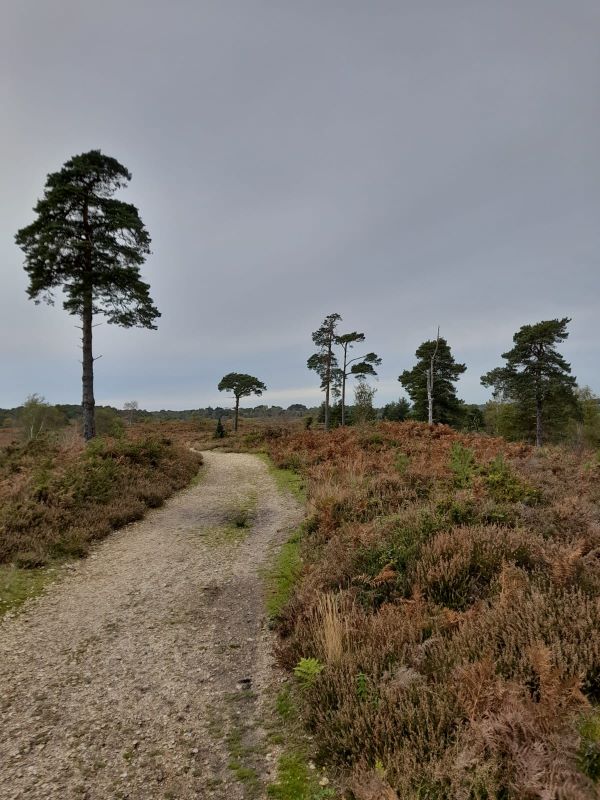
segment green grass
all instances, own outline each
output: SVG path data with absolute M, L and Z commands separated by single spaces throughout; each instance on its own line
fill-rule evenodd
M 335 797 L 334 789 L 321 787 L 319 783 L 319 773 L 310 769 L 305 754 L 301 752 L 292 751 L 283 753 L 278 762 L 278 776 L 276 782 L 267 787 L 267 795 L 278 800 L 323 800 Z
M 249 531 L 249 527 L 241 527 L 231 524 L 218 525 L 207 527 L 203 527 L 199 532 L 205 542 L 211 546 L 216 547 L 229 544 L 238 544 L 244 541 Z
M 0 617 L 9 612 L 15 611 L 27 600 L 40 594 L 44 587 L 60 577 L 58 566 L 53 566 L 34 569 L 24 569 L 9 565 L 0 565 Z
M 274 479 L 280 492 L 288 492 L 295 496 L 303 504 L 306 500 L 306 492 L 302 476 L 297 472 L 291 469 L 276 467 L 267 453 L 259 452 L 255 454 L 264 461 L 268 467 L 269 473 Z
M 292 720 L 296 711 L 296 707 L 290 688 L 286 686 L 281 689 L 276 698 L 276 710 L 279 717 L 284 721 Z
M 191 480 L 189 485 L 192 487 L 198 486 L 204 479 L 207 473 L 207 469 L 206 465 L 202 465 L 196 474 Z
M 304 528 L 301 526 L 294 530 L 286 543 L 280 548 L 274 561 L 265 574 L 265 581 L 267 592 L 267 598 L 266 603 L 268 616 L 272 621 L 278 618 L 282 610 L 291 597 L 302 569 L 301 548 L 301 542 Z M 264 461 L 279 490 L 283 493 L 290 493 L 304 504 L 306 500 L 306 493 L 304 483 L 300 474 L 293 470 L 276 467 L 267 453 L 260 452 L 255 454 Z
M 600 781 L 600 714 L 594 711 L 583 717 L 579 725 L 579 731 L 581 739 L 578 757 L 581 770 L 590 778 L 596 782 Z
M 303 530 L 300 526 L 293 532 L 291 537 L 280 549 L 270 569 L 266 572 L 265 579 L 267 594 L 266 604 L 268 616 L 272 620 L 276 620 L 291 597 L 302 569 L 301 544 Z
M 320 786 L 319 782 L 321 775 L 316 769 L 310 769 L 310 757 L 301 728 L 298 722 L 299 712 L 294 694 L 290 688 L 286 686 L 277 695 L 275 706 L 279 722 L 276 727 L 284 736 L 285 748 L 278 761 L 276 781 L 267 787 L 267 795 L 278 800 L 324 800 L 335 796 L 335 792 L 330 788 Z

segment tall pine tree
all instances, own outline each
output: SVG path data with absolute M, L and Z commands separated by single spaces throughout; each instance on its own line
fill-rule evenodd
M 307 361 L 307 367 L 317 373 L 321 380 L 321 388 L 325 393 L 324 416 L 325 429 L 328 430 L 330 426 L 330 405 L 331 394 L 334 389 L 334 382 L 338 373 L 338 364 L 334 349 L 337 325 L 342 319 L 339 314 L 334 313 L 327 316 L 320 327 L 312 335 L 313 343 L 319 348 Z
M 365 333 L 353 332 L 336 336 L 335 342 L 341 349 L 342 354 L 341 365 L 336 372 L 335 379 L 339 385 L 341 393 L 341 426 L 346 425 L 346 385 L 349 377 L 365 378 L 367 375 L 376 376 L 377 374 L 375 367 L 381 364 L 382 359 L 373 352 L 352 358 L 350 352 L 355 344 L 362 344 L 365 340 Z
M 501 355 L 506 361 L 506 366 L 495 368 L 481 377 L 481 384 L 493 388 L 496 399 L 515 403 L 522 418 L 529 420 L 529 431 L 535 438 L 536 445 L 541 446 L 544 440 L 545 428 L 550 421 L 549 416 L 564 415 L 565 409 L 576 409 L 576 398 L 574 392 L 576 380 L 571 374 L 571 367 L 556 348 L 562 342 L 568 338 L 567 325 L 571 320 L 566 317 L 523 326 L 513 335 L 514 348 Z
M 25 269 L 29 277 L 28 295 L 38 303 L 42 300 L 53 305 L 53 291 L 61 286 L 66 296 L 63 306 L 69 313 L 81 318 L 82 338 L 82 401 L 84 436 L 87 441 L 95 436 L 94 362 L 92 343 L 93 319 L 98 313 L 106 316 L 108 323 L 128 327 L 156 328 L 154 322 L 160 315 L 149 294 L 149 285 L 141 280 L 140 269 L 150 251 L 150 238 L 135 206 L 113 198 L 116 191 L 126 186 L 131 178 L 129 171 L 116 160 L 103 154 L 98 149 L 70 158 L 59 172 L 48 174 L 43 197 L 34 208 L 36 220 L 16 234 L 16 241 L 25 254 Z

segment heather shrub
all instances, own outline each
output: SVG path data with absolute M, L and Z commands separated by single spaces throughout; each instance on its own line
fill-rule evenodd
M 186 485 L 197 471 L 201 460 L 199 455 L 164 438 L 143 436 L 139 439 L 96 439 L 84 447 L 81 443 L 61 448 L 55 443 L 38 439 L 20 447 L 7 448 L 0 452 L 0 563 L 12 561 L 18 565 L 32 567 L 41 566 L 53 558 L 78 557 L 86 554 L 92 541 L 107 535 L 110 531 L 142 518 L 147 508 L 159 507 L 173 491 Z
M 589 454 L 547 448 L 542 452 L 486 436 L 459 434 L 444 426 L 384 422 L 365 430 L 307 431 L 265 439 L 272 458 L 301 472 L 308 487 L 311 533 L 302 537 L 304 569 L 279 619 L 281 664 L 292 670 L 304 659 L 315 659 L 321 668 L 303 691 L 305 721 L 317 744 L 321 759 L 339 766 L 355 799 L 392 798 L 431 800 L 596 799 L 600 768 L 597 705 L 600 701 L 600 494 L 598 469 Z
M 410 575 L 411 584 L 418 587 L 427 598 L 440 605 L 457 610 L 463 610 L 474 604 L 478 600 L 487 596 L 492 584 L 499 574 L 504 564 L 508 562 L 524 569 L 533 570 L 541 558 L 541 552 L 536 552 L 536 542 L 534 538 L 520 532 L 495 526 L 455 528 L 439 534 L 420 549 L 418 560 L 411 566 Z

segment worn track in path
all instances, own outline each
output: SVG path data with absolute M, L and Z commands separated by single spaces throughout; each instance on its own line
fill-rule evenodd
M 254 455 L 207 452 L 203 476 L 197 485 L 182 492 L 142 520 L 114 534 L 14 618 L 0 622 L 0 797 L 4 800 L 174 800 L 261 797 L 272 761 L 261 725 L 261 703 L 273 674 L 271 643 L 265 620 L 261 568 L 302 515 L 297 502 L 279 492 L 265 464 Z M 238 535 L 225 525 L 241 509 L 252 512 L 253 524 Z

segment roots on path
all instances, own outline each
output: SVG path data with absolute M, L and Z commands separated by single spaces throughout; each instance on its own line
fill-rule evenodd
M 294 499 L 280 495 L 264 463 L 250 454 L 204 453 L 206 474 L 196 487 L 183 491 L 145 519 L 114 534 L 18 616 L 0 623 L 0 797 L 7 800 L 67 800 L 232 798 L 261 797 L 272 761 L 260 727 L 261 698 L 272 676 L 271 647 L 265 619 L 260 569 L 274 547 L 283 541 L 302 515 Z

